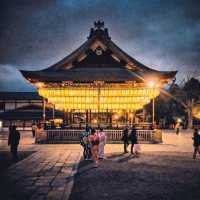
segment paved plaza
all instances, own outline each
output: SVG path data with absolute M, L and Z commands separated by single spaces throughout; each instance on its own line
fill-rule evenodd
M 122 168 L 123 173 L 127 173 L 131 166 L 136 165 L 137 170 L 141 166 L 141 174 L 145 171 L 144 166 L 156 166 L 159 162 L 159 166 L 164 166 L 164 167 L 177 164 L 176 169 L 183 168 L 188 172 L 188 178 L 190 174 L 188 170 L 199 168 L 200 158 L 195 161 L 191 160 L 192 154 L 192 131 L 182 131 L 180 135 L 175 135 L 173 131 L 165 131 L 163 135 L 163 144 L 142 144 L 142 153 L 140 157 L 136 159 L 130 156 L 130 154 L 122 155 L 123 147 L 121 144 L 110 144 L 106 145 L 106 152 L 107 160 L 103 161 L 99 169 L 95 169 L 95 171 L 91 171 L 92 167 L 92 163 L 86 163 L 82 162 L 77 173 L 78 165 L 82 155 L 82 150 L 79 144 L 39 145 L 35 144 L 31 134 L 26 132 L 22 133 L 22 139 L 20 143 L 19 151 L 30 152 L 30 155 L 21 161 L 11 165 L 8 169 L 3 170 L 3 174 L 1 174 L 0 188 L 1 192 L 4 196 L 3 200 L 24 200 L 33 199 L 38 200 L 42 199 L 63 200 L 86 199 L 84 195 L 80 199 L 80 194 L 77 188 L 81 189 L 83 182 L 86 181 L 85 184 L 91 186 L 87 181 L 90 181 L 89 177 L 98 181 L 97 177 L 101 175 L 109 173 L 102 170 L 109 167 L 112 173 L 117 169 Z M 0 138 L 0 152 L 8 151 L 6 134 L 1 134 Z M 85 169 L 87 173 L 88 168 L 91 174 L 86 178 Z M 103 199 L 111 199 L 108 193 Z M 78 178 L 75 178 L 75 185 L 74 182 L 74 177 L 75 173 Z M 124 162 L 127 166 L 120 166 Z M 91 197 L 92 199 L 94 194 L 91 191 Z M 193 168 L 189 169 L 191 165 Z M 159 167 L 158 172 L 161 171 Z M 101 180 L 106 181 L 105 178 Z M 146 184 L 150 183 L 148 180 Z M 170 174 L 174 175 L 174 172 Z M 110 180 L 116 180 L 111 178 Z M 121 179 L 119 179 L 122 185 Z

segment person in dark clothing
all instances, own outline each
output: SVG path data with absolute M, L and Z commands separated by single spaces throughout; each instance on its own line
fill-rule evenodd
M 129 133 L 128 125 L 123 131 L 122 142 L 123 140 L 124 146 L 124 153 L 128 153 L 128 152 L 127 148 L 129 144 L 129 140 L 128 142 L 129 138 L 128 131 Z
M 8 145 L 10 146 L 10 150 L 14 161 L 18 160 L 18 154 L 17 152 L 20 139 L 20 135 L 19 131 L 16 130 L 16 126 L 12 126 L 9 131 Z
M 137 140 L 137 131 L 135 127 L 136 126 L 133 126 L 131 132 L 130 138 L 131 142 L 131 154 L 133 154 L 133 151 L 134 145 L 138 143 Z
M 196 158 L 197 151 L 200 155 L 200 135 L 198 133 L 198 129 L 195 129 L 194 131 L 194 135 L 192 139 L 193 139 L 193 144 L 194 148 L 193 159 L 197 159 Z
M 36 134 L 37 126 L 34 122 L 32 125 L 32 134 L 33 138 L 34 138 Z

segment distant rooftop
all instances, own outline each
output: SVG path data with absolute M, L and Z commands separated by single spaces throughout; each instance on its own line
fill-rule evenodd
M 0 92 L 0 100 L 42 100 L 42 97 L 37 94 L 39 93 L 35 92 Z

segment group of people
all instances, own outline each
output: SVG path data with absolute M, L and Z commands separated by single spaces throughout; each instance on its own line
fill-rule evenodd
M 104 153 L 104 149 L 106 142 L 106 135 L 102 128 L 101 127 L 98 131 L 93 128 L 88 127 L 87 126 L 85 131 L 81 133 L 80 138 L 80 144 L 82 145 L 83 149 L 83 156 L 85 160 L 94 160 L 95 164 L 95 167 L 98 167 L 99 163 L 99 159 L 104 159 L 105 157 Z M 124 153 L 128 153 L 128 151 L 127 149 L 129 144 L 129 140 L 131 143 L 131 153 L 134 154 L 138 155 L 140 148 L 137 138 L 137 134 L 135 126 L 132 127 L 130 134 L 129 133 L 129 129 L 127 125 L 123 131 L 123 135 L 121 139 L 122 139 L 124 146 Z
M 91 159 L 95 161 L 95 167 L 98 167 L 99 163 L 99 159 L 105 159 L 104 148 L 106 144 L 106 140 L 107 138 L 105 133 L 101 127 L 98 131 L 93 128 L 88 127 L 87 126 L 85 131 L 81 133 L 80 138 L 80 142 L 83 147 L 83 155 L 84 159 L 88 160 L 92 160 Z M 137 130 L 135 126 L 132 126 L 131 130 L 130 131 L 128 126 L 127 125 L 123 131 L 123 135 L 121 139 L 123 141 L 124 149 L 124 153 L 128 153 L 127 149 L 129 145 L 129 142 L 131 142 L 131 154 L 133 154 L 137 155 L 140 150 L 140 146 L 138 143 L 137 134 Z M 18 160 L 18 156 L 17 151 L 20 139 L 20 134 L 15 125 L 9 127 L 9 131 L 8 144 L 10 146 L 10 150 L 13 158 L 13 160 Z M 194 149 L 193 158 L 196 159 L 196 156 L 198 152 L 200 156 L 200 138 L 199 131 L 198 129 L 194 129 L 193 142 Z M 35 134 L 32 135 L 35 136 Z
M 123 131 L 123 135 L 121 140 L 123 141 L 124 145 L 124 153 L 128 153 L 128 150 L 127 149 L 129 145 L 129 140 L 131 143 L 131 154 L 135 154 L 138 155 L 140 148 L 139 144 L 138 143 L 137 134 L 137 130 L 135 126 L 133 125 L 131 129 L 131 132 L 130 130 L 129 132 L 129 128 L 127 125 Z M 130 134 L 128 133 L 130 132 Z
M 106 142 L 106 135 L 102 128 L 98 131 L 93 128 L 86 127 L 86 128 L 85 132 L 82 132 L 80 136 L 80 142 L 83 147 L 83 155 L 84 159 L 89 160 L 93 159 L 95 163 L 95 167 L 98 167 L 99 165 L 99 159 L 104 159 L 105 157 L 104 153 L 104 149 Z

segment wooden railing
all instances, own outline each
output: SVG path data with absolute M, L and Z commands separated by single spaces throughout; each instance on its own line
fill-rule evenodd
M 38 138 L 37 137 L 37 141 L 49 143 L 75 143 L 79 142 L 80 134 L 80 133 L 84 131 L 85 130 L 66 129 L 56 129 L 52 130 L 48 130 L 44 131 L 42 135 L 42 139 Z M 139 142 L 142 143 L 146 143 L 146 142 L 150 143 L 157 142 L 161 142 L 162 140 L 162 134 L 161 132 L 157 132 L 154 130 L 137 130 L 137 137 Z M 107 134 L 107 142 L 110 143 L 117 143 L 121 142 L 122 134 L 123 130 L 115 129 L 108 129 L 103 131 Z M 41 135 L 38 134 L 39 137 L 41 137 Z

